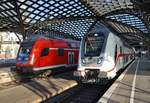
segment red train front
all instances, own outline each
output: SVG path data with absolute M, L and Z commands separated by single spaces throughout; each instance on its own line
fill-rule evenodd
M 74 66 L 78 64 L 78 60 L 79 48 L 80 43 L 78 41 L 68 40 L 70 41 L 63 39 L 65 40 L 53 39 L 48 39 L 43 37 L 39 37 L 33 40 L 31 39 L 26 40 L 23 42 L 22 42 L 18 53 L 17 60 L 17 65 L 16 63 L 17 68 L 20 72 L 27 73 L 34 73 L 34 72 L 46 70 L 50 69 L 54 69 L 59 67 L 63 67 Z

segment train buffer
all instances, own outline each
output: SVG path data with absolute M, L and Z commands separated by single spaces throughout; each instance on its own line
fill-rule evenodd
M 150 60 L 144 59 L 137 59 L 128 67 L 127 68 L 119 77 L 113 84 L 105 93 L 99 100 L 97 103 L 150 103 L 150 64 L 149 66 Z
M 5 89 L 0 91 L 0 103 L 38 103 L 44 101 L 49 98 L 61 93 L 68 89 L 73 87 L 77 85 L 77 82 L 73 80 L 68 80 L 60 78 L 51 78 L 47 80 L 38 79 L 40 80 L 32 80 L 31 82 L 25 83 L 22 84 L 11 88 Z

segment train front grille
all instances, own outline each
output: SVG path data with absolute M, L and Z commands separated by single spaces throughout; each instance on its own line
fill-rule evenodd
M 88 78 L 106 78 L 107 76 L 107 72 L 101 71 L 98 69 L 94 69 L 90 68 L 92 69 L 85 69 L 85 73 Z
M 85 69 L 86 76 L 89 78 L 97 78 L 100 72 L 99 69 Z

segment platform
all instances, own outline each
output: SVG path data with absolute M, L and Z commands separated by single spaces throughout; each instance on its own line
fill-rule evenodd
M 61 93 L 66 90 L 75 86 L 76 84 L 77 86 L 77 82 L 73 80 L 68 80 L 60 78 L 52 78 L 52 77 L 47 80 L 34 80 L 28 83 L 24 84 L 11 88 L 3 90 L 0 91 L 0 103 L 38 103 L 47 99 Z
M 1 59 L 0 57 L 0 68 L 6 67 L 15 66 L 16 62 L 16 60 L 14 59 Z
M 119 77 L 115 82 L 101 98 L 97 103 L 150 103 L 150 60 L 141 58 L 140 59 L 136 59 Z
M 11 71 L 11 67 L 12 68 L 14 67 L 12 66 L 8 67 L 0 67 L 0 85 L 6 83 L 13 82 L 15 79 L 15 74 Z

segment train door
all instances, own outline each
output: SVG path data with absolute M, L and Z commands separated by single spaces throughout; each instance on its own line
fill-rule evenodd
M 115 63 L 117 62 L 117 53 L 118 55 L 117 50 L 117 44 L 115 47 L 114 59 Z
M 68 55 L 68 64 L 74 64 L 74 52 L 69 52 Z
M 124 63 L 123 58 L 123 51 L 121 45 L 120 48 L 120 53 L 121 55 L 120 64 L 122 68 L 124 64 L 122 63 Z
M 39 60 L 39 66 L 41 67 L 50 65 L 49 64 L 49 55 L 48 57 L 49 53 L 49 48 L 42 48 L 41 55 L 40 53 L 40 58 L 38 58 Z

